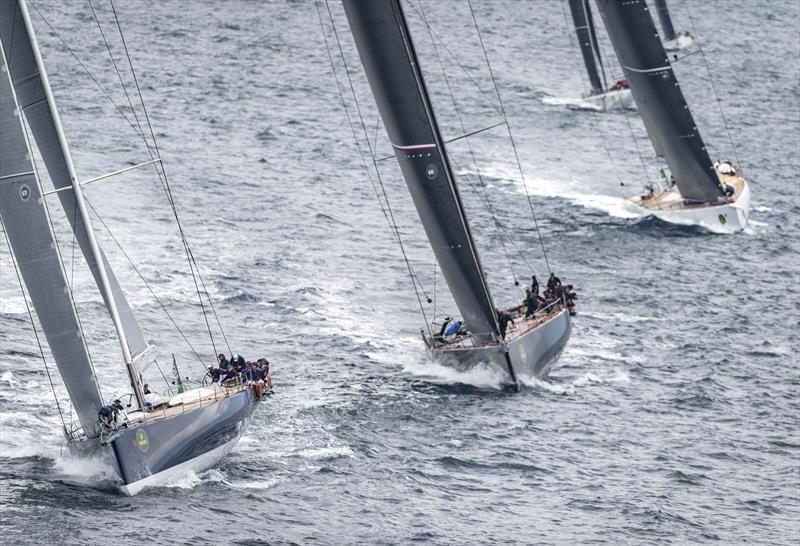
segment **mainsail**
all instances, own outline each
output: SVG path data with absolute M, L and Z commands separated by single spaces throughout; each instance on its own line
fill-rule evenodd
M 97 434 L 95 426 L 102 399 L 80 328 L 44 205 L 38 181 L 35 176 L 22 124 L 6 67 L 2 47 L 0 47 L 0 216 L 13 253 L 37 315 L 82 427 L 89 437 Z
M 663 39 L 666 41 L 670 41 L 675 39 L 677 35 L 674 29 L 666 2 L 666 0 L 654 0 L 658 16 L 663 32 Z
M 132 312 L 125 296 L 104 254 L 100 248 L 102 265 L 98 263 L 92 251 L 82 215 L 77 203 L 75 194 L 72 190 L 71 159 L 65 139 L 59 138 L 57 114 L 48 102 L 32 42 L 33 38 L 24 20 L 19 0 L 0 0 L 0 35 L 17 100 L 24 114 L 53 184 L 58 191 L 59 198 L 83 255 L 103 296 L 107 308 L 111 311 L 111 304 L 101 286 L 100 267 L 104 268 L 131 355 L 134 359 L 145 351 L 148 346 L 143 333 Z
M 578 41 L 587 71 L 591 87 L 592 94 L 602 93 L 605 87 L 602 81 L 598 67 L 602 68 L 600 53 L 595 32 L 589 4 L 589 0 L 569 0 L 569 5 L 576 31 Z
M 597 0 L 597 4 L 625 75 L 628 80 L 640 114 L 657 153 L 665 158 L 682 196 L 687 199 L 700 202 L 716 201 L 723 194 L 718 177 L 679 86 L 646 4 L 644 0 Z
M 446 282 L 469 329 L 479 339 L 491 339 L 497 332 L 496 311 L 484 275 L 455 182 L 455 178 L 438 127 L 399 0 L 379 0 L 373 1 L 345 0 L 343 4 L 370 86 L 411 195 Z

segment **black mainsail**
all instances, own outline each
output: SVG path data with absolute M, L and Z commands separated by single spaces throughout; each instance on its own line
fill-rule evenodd
M 89 438 L 97 434 L 97 412 L 103 404 L 98 385 L 81 331 L 45 208 L 38 180 L 35 175 L 23 129 L 22 122 L 0 46 L 0 216 L 18 267 L 28 291 L 41 326 L 82 427 Z
M 678 83 L 647 6 L 644 0 L 597 0 L 597 4 L 616 53 L 630 86 L 640 114 L 657 153 L 665 159 L 683 198 L 699 202 L 715 202 L 723 193 L 719 180 L 709 156 Z
M 23 13 L 24 5 L 17 0 L 0 0 L 0 36 L 5 54 L 6 62 L 19 105 L 24 114 L 53 184 L 80 248 L 110 313 L 115 305 L 124 331 L 125 341 L 133 359 L 144 352 L 148 346 L 143 333 L 111 268 L 102 250 L 98 251 L 101 259 L 97 260 L 92 250 L 85 222 L 75 193 L 71 188 L 76 177 L 66 140 L 59 133 L 60 123 L 57 112 L 47 97 L 45 86 L 46 75 L 39 69 L 38 50 L 31 45 L 35 38 Z M 100 267 L 103 267 L 114 301 L 110 301 L 103 288 Z
M 601 79 L 602 67 L 602 62 L 589 4 L 589 0 L 569 0 L 569 5 L 583 59 L 586 67 L 591 87 L 591 94 L 597 94 L 602 93 L 606 87 Z
M 496 311 L 481 265 L 438 126 L 401 5 L 398 0 L 344 0 L 343 4 L 371 89 L 414 203 L 446 282 L 468 328 L 478 340 L 494 339 L 498 331 Z
M 666 2 L 666 0 L 654 0 L 658 16 L 663 32 L 663 40 L 668 41 L 674 40 L 677 37 Z

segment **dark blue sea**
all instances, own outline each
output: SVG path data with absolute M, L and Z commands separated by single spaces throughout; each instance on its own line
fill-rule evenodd
M 276 394 L 260 406 L 236 449 L 217 467 L 126 498 L 116 490 L 111 469 L 68 456 L 56 407 L 6 246 L 0 248 L 0 531 L 5 544 L 751 544 L 800 544 L 800 391 L 799 334 L 800 4 L 781 0 L 671 0 L 676 27 L 694 32 L 703 48 L 676 62 L 676 74 L 713 159 L 739 160 L 753 190 L 753 208 L 748 231 L 727 237 L 644 218 L 625 201 L 660 169 L 638 114 L 602 113 L 574 107 L 587 85 L 563 1 L 473 0 L 475 14 L 513 135 L 550 267 L 578 290 L 580 306 L 568 347 L 547 379 L 528 379 L 520 393 L 504 390 L 491 370 L 458 375 L 427 360 L 418 331 L 425 325 L 406 266 L 360 157 L 392 155 L 339 4 L 314 1 L 168 1 L 115 3 L 182 222 L 226 338 L 211 315 L 212 346 L 174 220 L 157 178 L 146 168 L 86 187 L 87 198 L 204 359 L 211 362 L 215 349 L 271 359 Z M 53 32 L 59 35 L 133 123 L 133 116 L 88 3 L 34 0 L 31 11 L 78 174 L 89 178 L 149 159 L 141 139 Z M 470 137 L 477 167 L 463 138 L 449 146 L 494 298 L 503 307 L 522 301 L 515 284 L 548 272 L 505 125 Z M 490 74 L 465 0 L 403 1 L 443 133 L 448 140 L 502 121 Z M 51 201 L 53 222 L 106 399 L 126 392 L 126 375 L 113 328 L 56 203 Z M 174 354 L 182 373 L 197 381 L 204 371 L 97 218 L 97 232 L 166 375 Z M 402 241 L 421 287 L 438 305 L 422 303 L 428 320 L 455 312 L 394 159 L 377 162 Z M 135 105 L 137 96 L 108 2 L 91 1 Z M 331 65 L 328 46 L 361 146 L 355 144 Z M 499 235 L 480 186 L 520 252 Z M 600 33 L 609 77 L 620 75 L 604 32 Z M 51 356 L 45 351 L 62 408 L 69 406 Z M 166 388 L 155 365 L 144 373 L 149 384 Z M 464 123 L 460 127 L 447 82 Z

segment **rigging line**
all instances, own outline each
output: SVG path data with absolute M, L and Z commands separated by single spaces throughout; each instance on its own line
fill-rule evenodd
M 209 292 L 206 287 L 204 277 L 200 274 L 197 262 L 190 247 L 188 249 L 192 260 L 198 270 L 198 278 L 200 279 L 201 285 L 204 291 L 213 315 L 218 326 L 224 342 L 231 356 L 233 352 L 228 341 L 228 339 L 222 327 L 211 297 Z
M 549 273 L 551 270 L 546 251 L 528 189 L 511 129 L 495 77 L 489 61 L 488 56 L 472 5 L 471 0 L 467 0 L 470 12 L 476 31 L 482 49 L 498 100 L 501 110 L 501 114 L 505 120 L 507 129 L 517 165 L 519 170 L 522 183 L 524 188 L 531 213 L 536 229 L 545 263 Z
M 109 235 L 150 293 L 153 298 L 165 314 L 201 364 L 205 371 L 206 365 L 200 356 L 167 309 L 145 278 L 135 263 L 125 250 L 110 228 L 105 222 L 99 213 L 86 196 L 84 198 L 97 219 Z
M 450 56 L 465 75 L 484 97 L 492 108 L 497 114 L 501 114 L 501 112 L 488 95 L 475 80 L 448 47 L 444 41 L 433 29 L 429 28 L 430 32 L 435 35 L 446 52 Z M 410 2 L 408 4 L 417 17 L 424 20 L 424 19 L 416 9 L 415 5 Z
M 138 128 L 138 133 L 141 137 L 152 159 L 153 156 L 151 149 L 145 137 L 144 131 L 129 94 L 127 87 L 124 82 L 116 61 L 101 25 L 95 9 L 91 0 L 87 0 L 108 53 L 118 79 L 120 83 L 132 114 Z
M 335 68 L 333 57 L 325 31 L 319 3 L 315 1 L 319 20 L 332 70 L 346 115 L 364 166 L 377 197 L 383 213 L 397 241 L 410 276 L 420 310 L 431 337 L 432 333 L 419 293 L 420 289 L 425 294 L 426 300 L 432 302 L 425 292 L 414 271 L 406 252 L 380 173 L 369 139 L 349 72 L 328 0 L 324 0 L 333 31 L 348 80 L 356 108 L 366 140 L 371 159 L 386 202 L 386 210 L 383 209 L 379 194 L 365 160 L 357 133 L 345 101 L 344 92 Z
M 13 266 L 26 308 L 30 323 L 32 327 L 42 361 L 53 393 L 60 419 L 62 423 L 62 428 L 66 431 L 66 423 L 64 417 L 52 377 L 43 350 L 42 344 L 36 327 L 34 321 L 20 274 L 13 251 L 12 252 L 9 236 L 0 217 L 0 226 L 2 228 Z
M 693 31 L 696 43 L 707 72 L 709 81 L 718 107 L 734 156 L 736 162 L 741 170 L 741 164 L 739 158 L 737 149 L 733 139 L 732 134 L 722 107 L 722 104 L 716 88 L 708 62 L 701 44 L 695 27 L 694 20 L 692 16 L 687 2 L 684 2 L 685 9 Z
M 192 265 L 197 269 L 197 275 L 202 279 L 202 275 L 190 249 L 187 239 L 178 215 L 177 210 L 163 162 L 155 165 L 158 173 L 174 215 L 184 247 L 202 310 L 216 358 L 217 351 L 202 298 Z M 128 63 L 145 119 L 149 130 L 156 156 L 160 158 L 160 152 L 156 138 L 133 65 L 132 61 L 113 0 L 109 0 L 113 15 Z M 215 319 L 224 338 L 224 331 L 218 317 L 214 311 Z M 210 297 L 207 295 L 210 304 Z
M 28 0 L 28 4 L 33 8 L 42 20 L 61 43 L 65 49 L 77 62 L 84 72 L 88 75 L 125 120 L 133 129 L 138 134 L 136 127 L 133 123 L 127 116 L 121 107 L 114 100 L 104 86 L 100 83 L 72 49 L 68 46 L 66 42 L 54 28 L 31 0 Z
M 579 49 L 573 41 L 573 25 L 570 25 L 565 8 L 565 3 L 569 0 L 564 0 L 561 4 L 567 36 L 570 42 L 570 48 L 573 52 L 573 57 L 577 60 L 576 64 L 579 68 L 578 72 L 583 86 L 591 87 L 587 76 L 580 67 L 581 61 Z M 595 119 L 594 127 L 598 127 L 601 133 L 601 142 L 605 152 L 608 157 L 618 183 L 622 186 L 625 186 L 619 171 L 617 164 L 612 155 L 609 146 L 609 141 L 605 127 L 601 120 Z M 620 106 L 622 107 L 621 101 Z
M 489 197 L 483 177 L 478 167 L 474 151 L 468 138 L 465 138 L 470 157 L 484 195 L 486 205 L 494 223 L 495 229 L 497 229 L 502 248 L 504 253 L 516 287 L 519 285 L 510 256 L 508 254 L 496 214 Z M 436 44 L 431 26 L 428 21 L 423 8 L 422 1 L 418 0 L 421 18 L 429 32 L 434 53 L 436 57 L 452 102 L 455 113 L 463 134 L 466 129 L 454 95 L 443 63 Z

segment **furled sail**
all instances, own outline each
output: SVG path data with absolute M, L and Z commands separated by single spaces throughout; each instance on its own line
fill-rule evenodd
M 451 293 L 470 331 L 481 339 L 490 339 L 497 331 L 496 312 L 482 269 L 435 117 L 400 3 L 396 0 L 379 0 L 373 1 L 345 0 L 343 4 L 371 89 L 420 218 Z
M 59 138 L 55 113 L 47 100 L 32 41 L 21 12 L 19 0 L 0 0 L 0 35 L 17 100 L 26 118 L 55 189 L 71 188 L 72 182 L 68 165 L 71 160 L 65 140 Z M 115 302 L 127 343 L 133 358 L 147 350 L 147 341 L 104 254 L 101 249 L 102 264 L 98 264 L 91 250 L 83 219 L 72 190 L 67 189 L 58 193 L 61 204 L 70 222 L 78 244 L 98 286 L 101 286 L 99 267 L 104 267 Z M 101 290 L 106 306 L 110 306 L 105 291 Z
M 682 196 L 687 199 L 700 202 L 714 201 L 723 194 L 720 183 L 701 137 L 686 103 L 647 6 L 644 0 L 597 0 L 597 4 L 625 75 L 628 80 L 640 114 L 657 153 L 665 158 Z
M 599 94 L 605 89 L 598 69 L 598 65 L 600 61 L 600 54 L 595 33 L 588 0 L 569 0 L 569 5 L 576 31 L 578 41 L 582 55 L 587 71 L 591 87 L 592 94 Z
M 103 403 L 79 325 L 44 205 L 38 182 L 35 176 L 27 145 L 3 56 L 0 47 L 0 216 L 13 253 L 49 346 L 82 426 L 89 436 L 96 434 L 97 413 Z
M 654 0 L 658 16 L 663 32 L 663 39 L 666 41 L 670 41 L 676 39 L 676 33 L 673 26 L 666 1 L 667 0 Z

